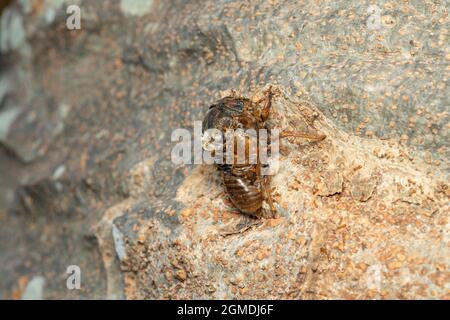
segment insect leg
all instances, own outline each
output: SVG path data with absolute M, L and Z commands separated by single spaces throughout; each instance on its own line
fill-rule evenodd
M 270 209 L 272 218 L 275 218 L 276 212 L 276 210 L 274 206 L 271 192 L 270 187 L 270 176 L 266 176 L 262 177 L 261 174 L 261 164 L 258 162 L 256 169 L 257 178 L 260 183 L 261 188 L 263 192 L 263 196 L 266 201 L 267 199 Z
M 322 134 L 317 135 L 313 134 L 298 132 L 296 132 L 284 130 L 285 131 L 280 132 L 279 138 L 292 137 L 298 137 L 305 138 L 316 141 L 321 141 L 325 139 L 326 137 L 326 135 Z
M 273 200 L 270 187 L 270 176 L 264 176 L 263 181 L 262 179 L 262 184 L 266 198 L 269 204 L 271 212 L 272 218 L 275 218 L 276 216 L 276 210 L 273 203 Z
M 270 111 L 272 103 L 272 86 L 270 86 L 267 91 L 266 94 L 265 100 L 261 113 L 261 119 L 264 123 L 267 120 L 270 114 Z

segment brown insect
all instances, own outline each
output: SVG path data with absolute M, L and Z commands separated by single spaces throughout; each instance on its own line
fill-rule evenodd
M 256 159 L 256 163 L 249 163 L 249 149 L 245 140 L 245 157 L 246 161 L 243 165 L 235 162 L 231 164 L 216 164 L 216 166 L 221 173 L 224 186 L 227 194 L 234 206 L 242 213 L 258 218 L 263 216 L 267 216 L 263 211 L 263 201 L 267 201 L 270 208 L 271 216 L 275 218 L 276 210 L 273 203 L 270 186 L 270 176 L 266 175 L 261 175 L 261 169 L 262 165 L 257 152 Z M 210 107 L 203 121 L 202 128 L 204 132 L 209 129 L 216 129 L 223 133 L 230 129 L 236 130 L 237 128 L 248 129 L 254 129 L 258 133 L 258 129 L 265 128 L 270 134 L 270 129 L 266 122 L 269 117 L 272 104 L 272 97 L 273 95 L 271 87 L 267 91 L 265 97 L 259 101 L 253 103 L 250 99 L 243 97 L 239 97 L 234 94 L 221 99 Z M 316 141 L 322 140 L 327 136 L 323 135 L 317 135 L 287 131 L 281 131 L 279 137 L 301 137 Z M 236 147 L 234 153 L 236 156 Z

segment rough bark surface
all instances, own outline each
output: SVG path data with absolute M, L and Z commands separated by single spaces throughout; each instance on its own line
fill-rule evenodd
M 367 28 L 369 2 L 361 1 L 224 1 L 76 1 L 82 11 L 80 31 L 66 29 L 68 1 L 16 1 L 2 12 L 0 27 L 0 297 L 5 298 L 357 298 L 449 298 L 450 283 L 449 192 L 448 182 L 449 106 L 448 78 L 450 57 L 448 9 L 444 1 L 380 1 L 380 28 Z M 291 138 L 287 144 L 289 153 L 281 158 L 280 171 L 271 179 L 279 216 L 248 229 L 243 227 L 248 220 L 234 211 L 224 194 L 217 171 L 205 165 L 179 167 L 170 162 L 171 132 L 177 128 L 192 128 L 193 120 L 201 120 L 208 106 L 232 88 L 251 98 L 261 96 L 269 83 L 276 89 L 271 125 L 279 127 L 327 134 L 326 140 L 316 143 Z M 82 271 L 82 290 L 66 289 L 68 265 L 79 265 Z

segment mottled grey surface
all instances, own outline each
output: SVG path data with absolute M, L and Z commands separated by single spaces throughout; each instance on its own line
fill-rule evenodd
M 192 127 L 192 120 L 200 120 L 207 107 L 221 95 L 221 90 L 234 88 L 247 95 L 253 89 L 271 83 L 283 86 L 291 96 L 305 96 L 342 130 L 369 138 L 399 141 L 436 168 L 448 169 L 449 145 L 449 100 L 448 79 L 450 61 L 448 3 L 443 1 L 376 2 L 381 12 L 379 29 L 370 29 L 367 24 L 370 1 L 323 1 L 319 4 L 309 1 L 130 1 L 77 1 L 82 10 L 81 30 L 67 30 L 65 25 L 67 0 L 40 2 L 18 1 L 3 12 L 0 21 L 0 175 L 0 264 L 0 297 L 20 297 L 29 279 L 40 274 L 47 280 L 43 294 L 45 298 L 106 297 L 105 272 L 95 228 L 106 209 L 135 193 L 129 183 L 131 167 L 152 158 L 152 171 L 143 175 L 147 200 L 171 201 L 190 168 L 175 168 L 170 162 L 170 134 L 175 127 Z M 79 264 L 86 273 L 86 284 L 80 292 L 65 290 L 66 265 Z

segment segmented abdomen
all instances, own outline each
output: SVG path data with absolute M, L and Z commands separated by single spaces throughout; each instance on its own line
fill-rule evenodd
M 244 176 L 240 176 L 234 175 L 229 172 L 222 172 L 223 182 L 227 193 L 231 201 L 241 212 L 252 215 L 256 215 L 262 206 L 263 197 L 260 190 L 257 186 L 253 185 L 251 181 Z

